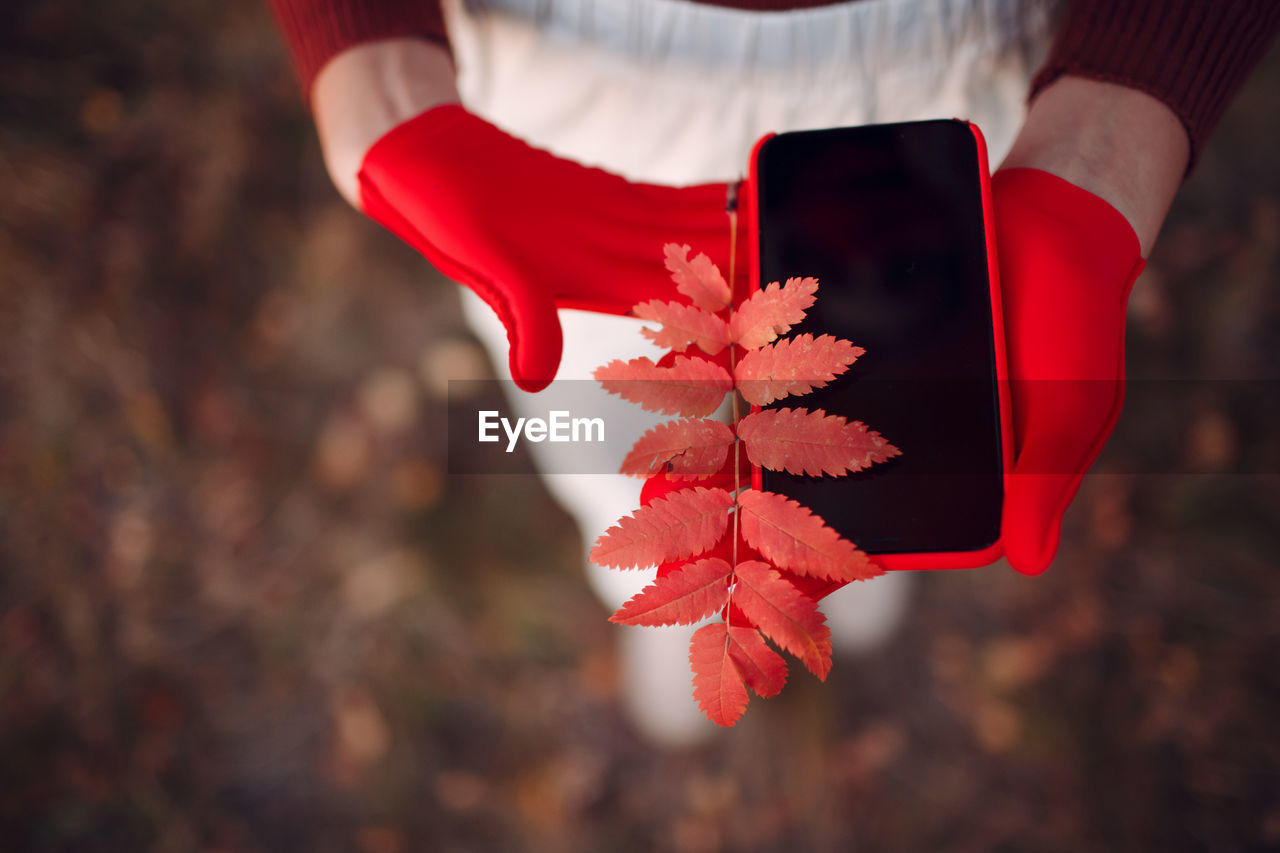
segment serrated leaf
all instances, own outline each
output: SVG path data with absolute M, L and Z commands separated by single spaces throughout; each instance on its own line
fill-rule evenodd
M 742 539 L 740 533 L 735 541 L 729 530 L 724 534 L 712 548 L 698 555 L 694 559 L 703 559 L 717 557 L 723 560 L 730 565 L 736 562 L 752 559 L 763 559 L 759 553 Z M 687 559 L 666 562 L 659 565 L 657 575 L 659 577 L 681 570 L 693 560 Z
M 734 369 L 738 389 L 750 404 L 765 405 L 789 395 L 802 395 L 824 386 L 841 374 L 866 351 L 848 341 L 824 334 L 816 339 L 810 334 L 802 334 L 746 353 Z
M 735 439 L 732 429 L 725 423 L 707 419 L 687 419 L 662 423 L 645 432 L 634 444 L 621 466 L 620 473 L 635 476 L 647 477 L 664 470 L 667 465 L 672 465 L 669 473 L 687 476 L 710 476 L 718 472 L 726 462 L 728 449 Z
M 664 244 L 665 264 L 677 286 L 677 290 L 689 298 L 695 306 L 711 312 L 722 310 L 729 305 L 731 298 L 730 288 L 720 271 L 706 254 L 700 254 L 689 260 L 690 245 Z
M 747 489 L 738 495 L 741 531 L 744 538 L 775 566 L 807 575 L 842 581 L 862 580 L 881 574 L 882 570 L 850 542 L 840 536 L 807 508 L 776 493 Z
M 689 659 L 693 673 L 694 698 L 710 720 L 720 726 L 731 726 L 738 720 L 745 709 L 749 699 L 743 677 L 729 650 L 727 626 L 721 621 L 700 627 L 691 638 Z
M 731 340 L 747 349 L 756 349 L 772 341 L 803 319 L 808 308 L 813 304 L 818 286 L 817 278 L 789 278 L 783 285 L 773 281 L 765 288 L 756 292 L 733 312 L 730 322 Z
M 659 578 L 623 604 L 610 619 L 616 623 L 643 626 L 657 626 L 695 623 L 711 615 L 724 606 L 732 572 L 729 562 L 718 558 L 707 558 L 690 563 L 679 569 Z
M 785 685 L 787 674 L 786 661 L 768 646 L 758 629 L 751 627 L 730 625 L 728 629 L 729 652 L 747 686 L 764 699 L 777 695 Z
M 647 327 L 641 328 L 641 334 L 658 346 L 680 352 L 686 350 L 689 345 L 694 344 L 708 354 L 718 353 L 729 344 L 729 330 L 726 321 L 699 307 L 656 300 L 635 305 L 631 311 L 639 318 L 661 323 L 663 328 L 656 330 Z
M 836 476 L 861 470 L 871 465 L 900 455 L 900 451 L 877 433 L 858 421 L 848 422 L 842 417 L 827 414 L 822 410 L 781 408 L 750 413 L 742 418 L 738 425 L 738 435 L 742 440 L 748 457 L 752 463 L 770 470 L 813 476 L 829 475 Z
M 733 504 L 733 496 L 727 490 L 696 487 L 673 492 L 637 509 L 633 515 L 623 517 L 597 540 L 590 556 L 591 560 L 599 565 L 617 568 L 628 568 L 653 565 L 702 553 L 712 547 L 725 531 L 728 521 L 728 510 Z
M 593 376 L 607 392 L 615 394 L 652 412 L 682 415 L 688 417 L 704 417 L 715 411 L 733 384 L 729 374 L 723 367 L 701 358 L 678 356 L 671 367 L 661 367 L 645 356 L 625 362 L 617 359 L 595 370 Z
M 745 561 L 733 568 L 736 580 L 732 595 L 733 601 L 753 624 L 785 650 L 793 654 L 820 679 L 824 680 L 831 667 L 832 648 L 829 629 L 815 601 L 805 596 L 763 561 Z

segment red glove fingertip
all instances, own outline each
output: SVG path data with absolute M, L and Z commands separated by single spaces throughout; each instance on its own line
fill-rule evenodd
M 1003 521 L 1004 528 L 1002 541 L 1006 559 L 1015 570 L 1022 574 L 1032 576 L 1043 573 L 1051 564 L 1058 548 L 1062 517 L 1079 486 L 1080 478 L 1061 478 L 1057 483 L 1045 481 L 1053 479 L 1034 475 L 1013 475 L 1007 492 Z

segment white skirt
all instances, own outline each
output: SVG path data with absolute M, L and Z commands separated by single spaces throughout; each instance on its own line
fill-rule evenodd
M 446 18 L 459 72 L 458 87 L 467 108 L 540 148 L 641 181 L 675 185 L 733 180 L 744 175 L 751 146 L 767 132 L 952 117 L 976 121 L 986 137 L 992 164 L 1000 162 L 1023 121 L 1028 82 L 1046 51 L 1058 4 L 1052 0 L 867 0 L 791 12 L 750 12 L 675 0 L 446 0 Z M 582 381 L 607 360 L 657 354 L 634 319 L 563 310 L 564 354 L 559 378 Z M 570 475 L 545 472 L 548 487 L 578 521 L 587 549 L 614 520 L 638 507 L 639 482 L 617 475 Z M 464 290 L 464 313 L 502 377 L 508 378 L 507 337 L 499 321 L 478 298 Z M 618 606 L 650 580 L 647 573 L 610 571 L 591 566 L 588 579 L 609 608 Z M 510 406 L 516 416 L 546 417 L 545 403 L 512 387 Z M 636 436 L 659 419 L 644 418 L 638 413 L 626 426 Z M 536 460 L 547 444 L 529 444 Z

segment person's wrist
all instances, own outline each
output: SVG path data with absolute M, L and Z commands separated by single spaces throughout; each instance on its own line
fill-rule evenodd
M 360 44 L 335 56 L 318 72 L 312 87 L 312 108 L 327 170 L 337 189 L 350 204 L 359 208 L 358 171 L 370 147 L 392 129 L 430 109 L 459 101 L 452 58 L 443 46 L 425 39 L 398 38 Z
M 1026 122 L 1001 168 L 1034 168 L 1049 172 L 1107 201 L 1124 216 L 1139 237 L 1143 257 L 1149 253 L 1185 172 L 1189 155 L 1189 141 L 1181 121 L 1165 104 L 1144 93 L 1121 85 L 1074 77 L 1063 77 L 1046 87 L 1031 104 Z

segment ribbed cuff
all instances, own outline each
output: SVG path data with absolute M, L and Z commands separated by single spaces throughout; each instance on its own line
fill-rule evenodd
M 310 104 L 310 91 L 313 80 L 324 65 L 337 54 L 358 44 L 381 39 L 403 37 L 420 37 L 449 46 L 439 0 L 379 0 L 375 2 L 356 0 L 268 0 L 287 46 L 306 101 Z
M 1031 97 L 1060 76 L 1067 74 L 1120 84 L 1145 92 L 1168 105 L 1184 124 L 1190 141 L 1191 155 L 1188 171 L 1237 90 L 1265 52 L 1280 23 L 1280 2 L 1273 0 L 1075 0 L 1063 18 L 1048 59 L 1032 82 Z
M 703 4 L 757 12 L 786 12 L 802 9 L 833 5 L 841 0 L 694 0 Z

